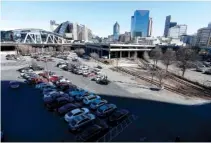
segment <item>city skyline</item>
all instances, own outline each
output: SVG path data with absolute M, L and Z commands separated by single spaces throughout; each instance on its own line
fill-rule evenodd
M 124 33 L 125 31 L 130 32 L 131 22 L 131 17 L 135 10 L 150 10 L 150 17 L 153 19 L 152 36 L 163 36 L 164 27 L 165 23 L 165 19 L 167 15 L 172 15 L 172 21 L 176 21 L 182 24 L 188 25 L 187 34 L 192 34 L 196 33 L 199 28 L 206 27 L 211 20 L 208 13 L 211 13 L 211 9 L 209 7 L 210 2 L 142 2 L 144 1 L 136 2 L 114 2 L 110 1 L 106 2 L 75 2 L 71 1 L 63 2 L 13 2 L 9 2 L 3 1 L 1 7 L 2 16 L 1 17 L 1 30 L 9 30 L 25 28 L 39 28 L 45 30 L 50 31 L 50 20 L 54 20 L 59 23 L 66 21 L 77 22 L 85 25 L 89 27 L 93 32 L 95 34 L 99 36 L 106 37 L 113 33 L 113 22 L 116 21 L 118 22 L 121 28 L 120 33 Z M 8 12 L 8 9 L 13 9 L 13 11 Z M 108 9 L 112 7 L 112 12 Z M 191 7 L 192 8 L 187 10 L 187 7 Z

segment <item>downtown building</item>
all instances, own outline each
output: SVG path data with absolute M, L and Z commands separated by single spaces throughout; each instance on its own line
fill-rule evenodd
M 187 33 L 187 25 L 176 25 L 176 26 L 169 28 L 168 32 L 168 36 L 167 37 L 175 39 L 180 39 L 182 35 L 186 35 Z
M 164 30 L 164 35 L 163 33 L 164 37 L 168 37 L 169 30 L 172 26 L 173 27 L 177 25 L 177 22 L 171 22 L 171 15 L 167 16 L 166 17 Z
M 65 38 L 70 40 L 74 40 L 87 41 L 91 40 L 93 36 L 92 37 L 92 32 L 88 27 L 84 25 L 80 25 L 77 23 L 72 23 L 68 21 L 67 21 L 65 22 L 64 22 L 58 25 L 53 32 L 60 35 Z M 50 25 L 52 28 L 52 22 L 51 20 Z M 53 24 L 55 22 L 54 20 Z
M 118 41 L 119 40 L 120 32 L 120 25 L 116 22 L 113 27 L 113 39 L 114 41 Z
M 147 37 L 151 36 L 152 32 L 152 18 L 149 17 L 149 10 L 137 10 L 133 13 L 135 14 L 131 17 L 131 38 L 140 37 Z
M 208 27 L 201 28 L 197 31 L 196 42 L 196 46 L 200 47 L 201 48 L 211 48 L 211 22 L 210 24 L 209 22 Z
M 125 32 L 124 34 L 120 34 L 119 38 L 119 42 L 127 43 L 131 41 L 131 33 L 129 32 Z

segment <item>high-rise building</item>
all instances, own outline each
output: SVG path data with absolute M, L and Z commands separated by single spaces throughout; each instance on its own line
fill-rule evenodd
M 133 37 L 133 31 L 132 33 L 133 29 L 134 25 L 133 27 L 134 21 L 133 23 L 134 19 L 134 16 L 131 16 L 131 30 L 130 34 L 131 32 L 131 37 Z
M 148 37 L 151 37 L 152 35 L 152 25 L 153 23 L 152 18 L 149 18 L 149 22 L 148 31 Z
M 170 16 L 166 16 L 165 24 L 164 31 L 164 37 L 167 37 L 168 35 L 169 28 L 170 26 L 171 16 L 169 15 Z
M 58 23 L 57 25 L 55 20 L 50 20 L 50 29 L 52 33 L 59 25 Z
M 77 23 L 72 23 L 68 21 L 62 23 L 53 31 L 56 33 L 68 39 L 73 40 L 82 40 L 87 41 L 92 39 L 92 31 L 89 29 L 84 25 L 80 25 Z
M 120 27 L 118 23 L 116 22 L 113 27 L 113 31 L 114 41 L 117 41 L 119 39 L 120 31 Z
M 211 28 L 211 21 L 208 25 L 208 28 Z
M 131 17 L 131 32 L 132 38 L 137 37 L 146 37 L 148 36 L 149 18 L 149 10 L 137 10 L 134 12 L 134 16 Z
M 187 25 L 176 25 L 176 26 L 169 28 L 168 33 L 168 37 L 175 39 L 179 39 L 182 35 L 186 35 L 187 33 Z
M 177 25 L 177 22 L 170 22 L 170 27 L 169 28 L 173 27 Z
M 196 46 L 203 47 L 211 47 L 211 27 L 209 23 L 208 26 L 209 27 L 202 28 L 197 31 Z
M 169 32 L 169 28 L 173 27 L 177 25 L 177 22 L 171 22 L 171 15 L 167 16 L 166 17 L 164 30 L 164 37 L 167 37 Z

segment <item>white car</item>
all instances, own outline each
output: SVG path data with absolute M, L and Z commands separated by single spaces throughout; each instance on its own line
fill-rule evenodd
M 64 118 L 66 122 L 69 122 L 71 119 L 76 117 L 77 116 L 78 116 L 89 113 L 89 109 L 85 108 L 78 108 L 76 109 L 75 109 L 65 114 Z
M 59 68 L 62 68 L 68 66 L 66 64 L 63 64 L 59 65 Z
M 101 97 L 97 95 L 92 95 L 94 94 L 87 96 L 86 95 L 83 99 L 83 103 L 87 105 L 88 105 L 94 101 L 98 99 L 101 99 Z
M 10 87 L 16 89 L 14 88 L 19 88 L 20 85 L 19 84 L 17 81 L 10 81 L 10 84 L 9 82 Z
M 58 81 L 60 82 L 66 82 L 70 83 L 70 82 L 67 78 L 63 78 Z

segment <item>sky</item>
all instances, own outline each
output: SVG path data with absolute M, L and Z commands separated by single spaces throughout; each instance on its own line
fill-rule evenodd
M 25 28 L 37 28 L 46 30 L 50 32 L 50 20 L 54 20 L 58 23 L 64 22 L 66 21 L 75 22 L 86 25 L 95 34 L 99 36 L 106 37 L 112 34 L 113 30 L 113 26 L 117 20 L 120 26 L 120 33 L 124 33 L 126 31 L 130 31 L 131 17 L 134 13 L 135 10 L 150 10 L 150 16 L 153 20 L 153 27 L 152 36 L 162 36 L 164 30 L 165 18 L 167 15 L 171 15 L 171 21 L 176 22 L 179 24 L 185 24 L 189 27 L 187 29 L 187 34 L 192 34 L 196 33 L 199 28 L 206 27 L 211 20 L 211 1 L 201 2 L 191 2 L 179 1 L 175 2 L 167 1 L 163 2 L 153 1 L 148 2 L 140 1 L 115 1 L 107 1 L 103 2 L 99 1 L 85 2 L 63 1 L 33 1 L 2 1 L 1 6 L 1 12 L 0 30 L 9 30 Z

